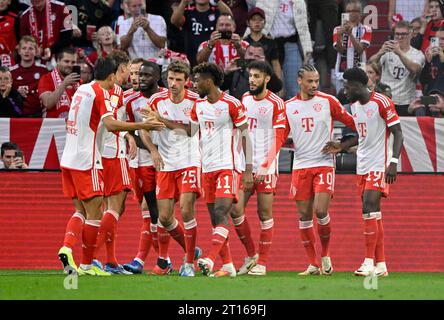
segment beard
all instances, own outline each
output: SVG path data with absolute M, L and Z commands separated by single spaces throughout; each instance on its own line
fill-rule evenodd
M 261 82 L 263 83 L 260 85 L 255 89 L 254 90 L 250 89 L 249 90 L 250 93 L 255 96 L 258 95 L 263 92 L 265 86 L 265 82 Z

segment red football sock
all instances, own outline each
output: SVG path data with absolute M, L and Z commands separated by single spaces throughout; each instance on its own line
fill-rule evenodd
M 83 247 L 82 254 L 81 263 L 85 265 L 91 265 L 94 253 L 96 246 L 97 236 L 100 225 L 100 220 L 86 220 L 83 229 Z
M 225 243 L 225 241 L 228 237 L 229 231 L 226 226 L 221 225 L 217 225 L 214 230 L 213 232 L 212 239 L 212 244 L 210 252 L 208 256 L 208 258 L 215 262 L 216 257 L 218 256 L 221 249 Z
M 328 213 L 327 216 L 321 219 L 318 218 L 318 232 L 321 244 L 322 249 L 321 256 L 325 257 L 330 255 L 329 251 L 329 247 L 331 231 L 330 218 Z
M 311 220 L 309 221 L 299 221 L 300 234 L 302 241 L 302 243 L 305 249 L 307 256 L 309 259 L 309 263 L 314 266 L 319 267 L 319 265 L 316 258 L 316 253 L 315 246 L 316 240 L 313 225 L 313 221 Z
M 193 219 L 187 222 L 184 222 L 185 233 L 186 255 L 186 263 L 193 263 L 194 261 L 194 253 L 196 244 L 197 236 L 197 221 Z
M 115 240 L 116 232 L 117 228 L 116 228 L 119 217 L 118 213 L 112 210 L 107 210 L 103 216 L 101 222 L 98 234 L 96 246 L 96 253 L 98 249 L 99 243 L 103 238 L 106 246 L 106 255 L 107 257 L 106 262 L 115 265 L 119 265 L 115 256 Z
M 184 234 L 184 230 L 182 226 L 177 220 L 178 219 L 174 219 L 174 221 L 171 225 L 166 228 L 172 238 L 183 248 L 184 252 L 186 252 L 186 247 Z
M 150 232 L 150 227 L 151 219 L 148 212 L 148 216 L 144 215 L 144 212 L 142 212 L 143 220 L 140 233 L 139 244 L 138 252 L 136 256 L 137 259 L 139 259 L 144 262 L 149 253 L 152 243 L 152 236 Z
M 383 224 L 381 216 L 380 215 L 377 219 L 378 231 L 378 235 L 376 244 L 375 253 L 375 257 L 376 263 L 381 262 L 385 262 L 384 242 L 384 231 Z
M 274 224 L 274 220 L 273 219 L 269 219 L 260 223 L 261 227 L 261 230 L 259 244 L 259 253 L 258 264 L 265 266 L 267 262 L 268 258 L 268 254 L 270 250 L 272 243 L 273 234 L 274 228 L 273 229 Z
M 170 239 L 170 236 L 168 232 L 164 227 L 159 224 L 157 228 L 158 232 L 159 252 L 159 257 L 163 259 L 167 259 L 168 255 L 168 251 Z
M 249 257 L 253 257 L 256 253 L 255 247 L 251 235 L 251 231 L 249 226 L 248 221 L 245 215 L 243 215 L 243 216 L 233 219 L 233 223 L 235 227 L 236 232 L 245 248 Z
M 231 252 L 229 244 L 229 239 L 227 238 L 224 243 L 220 250 L 219 254 L 221 258 L 223 265 L 228 264 L 233 262 L 232 259 Z
M 158 225 L 156 224 L 151 223 L 150 225 L 150 229 L 152 238 L 152 244 L 155 251 L 158 256 L 159 254 L 159 247 L 158 230 Z
M 80 236 L 85 219 L 83 215 L 79 212 L 75 212 L 71 217 L 68 222 L 66 227 L 65 238 L 64 236 L 63 246 L 67 247 L 72 249 L 76 243 Z
M 378 236 L 378 225 L 376 219 L 376 217 L 372 214 L 374 213 L 369 213 L 370 217 L 365 217 L 364 220 L 364 233 L 366 249 L 366 258 L 374 259 L 375 257 L 376 244 Z

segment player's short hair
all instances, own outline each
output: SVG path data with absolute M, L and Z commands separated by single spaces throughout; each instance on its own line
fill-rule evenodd
M 128 56 L 124 51 L 120 50 L 113 50 L 113 52 L 111 54 L 107 55 L 115 61 L 118 68 L 122 65 L 128 64 L 130 61 L 129 57 Z
M 270 64 L 266 61 L 253 61 L 248 65 L 248 69 L 253 69 L 258 70 L 261 72 L 262 72 L 271 77 L 273 74 L 273 70 Z
M 254 48 L 261 48 L 263 51 L 265 55 L 265 48 L 262 44 L 257 42 L 254 42 L 250 44 L 249 45 L 246 50 L 249 50 L 247 49 L 251 47 Z
M 185 63 L 181 61 L 175 60 L 177 61 L 173 61 L 169 66 L 168 65 L 167 72 L 181 73 L 185 74 L 185 79 L 189 78 L 190 74 L 190 67 Z
M 344 72 L 343 77 L 345 80 L 359 83 L 365 86 L 367 86 L 368 80 L 369 80 L 367 75 L 364 70 L 358 67 L 354 67 L 349 69 L 348 69 Z
M 98 58 L 95 65 L 94 70 L 94 79 L 96 80 L 103 81 L 107 79 L 111 74 L 116 73 L 118 68 L 115 60 L 107 56 L 106 58 Z
M 218 20 L 222 17 L 226 17 L 229 18 L 230 21 L 235 25 L 236 25 L 236 23 L 233 15 L 229 13 L 225 12 L 223 13 L 221 13 L 218 18 L 217 20 Z
M 77 52 L 75 48 L 70 47 L 67 47 L 63 48 L 58 52 L 56 56 L 56 60 L 59 61 L 62 59 L 63 59 L 65 53 L 71 55 L 75 55 Z
M 224 78 L 224 73 L 222 69 L 217 65 L 213 63 L 203 62 L 193 68 L 193 74 L 198 74 L 204 75 L 211 78 L 214 84 L 218 87 L 219 87 L 223 84 Z
M 147 60 L 143 58 L 137 57 L 139 58 L 136 58 L 130 61 L 132 62 L 129 63 L 133 64 L 137 64 L 146 62 Z
M 31 43 L 35 46 L 36 50 L 38 48 L 38 44 L 36 40 L 33 36 L 28 35 L 24 35 L 24 36 L 20 38 L 19 43 L 19 48 L 24 43 L 30 42 Z
M 161 70 L 158 64 L 152 61 L 144 61 L 141 66 L 141 68 L 144 67 L 148 67 L 153 69 L 160 79 L 161 74 Z
M 404 28 L 410 31 L 412 31 L 413 28 L 412 27 L 411 23 L 407 22 L 409 21 L 402 20 L 400 21 L 398 21 L 395 25 L 394 29 L 404 29 Z
M 17 144 L 12 142 L 4 142 L 1 146 L 1 157 L 3 157 L 5 152 L 5 151 L 10 150 L 19 150 L 19 148 Z
M 318 72 L 314 65 L 308 64 L 304 64 L 298 71 L 298 78 L 302 78 L 305 72 Z

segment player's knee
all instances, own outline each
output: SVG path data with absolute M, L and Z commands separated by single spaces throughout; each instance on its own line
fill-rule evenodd
M 366 213 L 374 212 L 379 211 L 378 208 L 378 204 L 377 202 L 370 199 L 364 199 L 363 202 L 363 212 Z
M 261 221 L 266 221 L 272 219 L 272 210 L 270 209 L 258 209 L 258 215 Z
M 328 211 L 323 209 L 315 209 L 315 213 L 318 219 L 319 218 L 321 219 L 324 218 L 328 215 Z
M 230 208 L 224 205 L 219 205 L 221 206 L 216 206 L 215 209 L 214 213 L 216 225 L 221 224 L 228 224 L 228 213 Z
M 193 219 L 194 217 L 194 212 L 191 208 L 184 206 L 182 207 L 181 205 L 181 214 L 184 221 L 188 221 Z

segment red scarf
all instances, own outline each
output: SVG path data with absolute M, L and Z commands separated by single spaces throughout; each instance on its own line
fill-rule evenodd
M 57 103 L 56 109 L 60 109 L 64 105 L 69 107 L 71 104 L 71 97 L 67 94 L 66 89 L 65 89 L 58 102 Z M 57 68 L 55 68 L 51 73 L 51 75 L 55 89 L 59 87 L 63 81 L 59 72 Z M 76 84 L 72 85 L 75 92 L 78 88 L 80 83 L 74 83 Z
M 47 40 L 46 44 L 49 49 L 54 43 L 54 36 L 53 27 L 51 19 L 51 4 L 50 0 L 46 0 L 45 9 L 44 7 L 46 20 L 45 19 L 46 29 L 46 40 Z M 43 33 L 43 26 L 39 26 L 37 22 L 36 15 L 36 9 L 32 6 L 30 10 L 29 20 L 30 30 L 31 34 L 37 41 L 41 46 L 44 42 L 44 36 L 40 43 L 39 30 L 42 30 Z
M 228 44 L 229 48 L 229 59 L 228 63 L 226 63 L 222 45 L 221 41 L 216 41 L 215 44 L 215 51 L 214 55 L 215 59 L 215 63 L 225 69 L 229 62 L 233 61 L 234 59 L 238 57 L 238 54 L 236 49 L 233 43 L 231 42 Z

